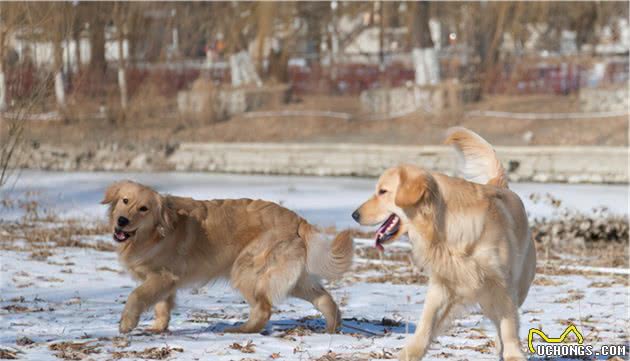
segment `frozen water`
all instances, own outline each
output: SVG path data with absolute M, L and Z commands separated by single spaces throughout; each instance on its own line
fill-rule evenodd
M 60 172 L 22 171 L 14 183 L 6 187 L 0 197 L 22 198 L 28 193 L 42 205 L 65 217 L 104 217 L 105 207 L 99 204 L 105 188 L 114 181 L 129 179 L 149 185 L 162 192 L 202 199 L 225 198 L 258 198 L 277 202 L 297 212 L 313 223 L 324 226 L 346 227 L 355 225 L 350 216 L 351 212 L 373 193 L 376 180 L 367 178 L 240 175 L 168 172 L 162 173 Z M 528 197 L 533 193 L 548 193 L 561 200 L 565 206 L 588 212 L 595 207 L 606 206 L 613 213 L 628 214 L 628 189 L 626 185 L 549 184 L 531 183 L 515 183 L 510 187 L 521 196 L 530 215 L 536 217 L 548 217 L 553 215 L 553 208 L 543 203 L 533 204 Z M 22 211 L 18 209 L 0 209 L 0 217 L 7 219 L 18 217 Z

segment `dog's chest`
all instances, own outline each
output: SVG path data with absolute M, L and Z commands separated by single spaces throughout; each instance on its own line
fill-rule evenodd
M 425 238 L 421 233 L 414 229 L 410 229 L 408 235 L 409 233 L 409 238 L 412 245 L 412 253 L 415 264 L 419 267 L 423 267 L 427 264 L 426 253 L 427 242 Z

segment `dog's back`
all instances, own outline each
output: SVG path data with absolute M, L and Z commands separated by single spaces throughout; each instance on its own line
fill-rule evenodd
M 192 218 L 201 225 L 205 231 L 197 242 L 203 242 L 213 248 L 215 253 L 222 253 L 233 262 L 246 248 L 274 248 L 277 243 L 289 241 L 301 242 L 305 250 L 305 266 L 308 273 L 331 280 L 338 278 L 350 268 L 353 256 L 353 244 L 350 232 L 341 232 L 332 241 L 296 213 L 278 204 L 269 201 L 248 199 L 223 199 L 204 201 L 199 201 L 188 198 L 168 196 L 170 205 L 176 209 L 179 215 Z

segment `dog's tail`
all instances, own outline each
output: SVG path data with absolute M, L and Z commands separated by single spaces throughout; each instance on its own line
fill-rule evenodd
M 453 127 L 448 130 L 445 144 L 453 145 L 457 153 L 459 162 L 458 169 L 466 179 L 477 183 L 493 185 L 499 187 L 508 188 L 507 175 L 492 146 L 484 139 L 474 132 L 462 127 Z
M 299 233 L 302 238 L 306 240 L 307 246 L 307 257 L 306 268 L 308 273 L 316 275 L 329 280 L 334 280 L 339 278 L 349 269 L 352 264 L 354 252 L 354 246 L 351 231 L 343 231 L 336 235 L 332 241 L 307 222 L 303 222 L 300 228 Z

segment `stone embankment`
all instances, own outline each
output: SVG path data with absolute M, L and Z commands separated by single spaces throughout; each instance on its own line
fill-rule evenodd
M 103 143 L 84 148 L 66 147 L 32 144 L 25 147 L 19 156 L 19 167 L 24 168 L 66 171 L 190 171 L 240 173 L 335 176 L 378 176 L 385 168 L 402 163 L 417 164 L 436 171 L 452 172 L 455 166 L 455 158 L 451 149 L 444 146 L 406 146 L 363 144 L 333 144 L 317 143 L 305 144 L 271 143 L 195 143 L 140 145 L 119 145 L 115 143 Z M 566 147 L 544 146 L 514 147 L 496 146 L 496 151 L 513 181 L 589 183 L 628 183 L 628 149 L 624 147 Z

